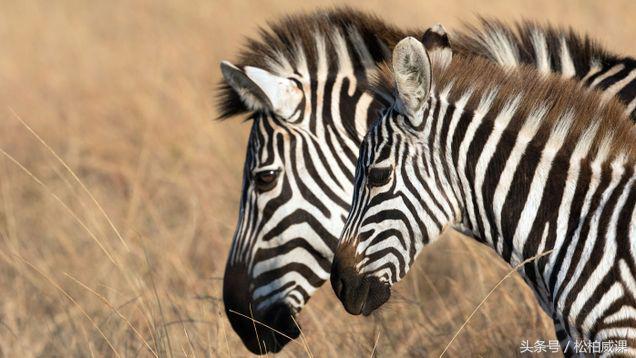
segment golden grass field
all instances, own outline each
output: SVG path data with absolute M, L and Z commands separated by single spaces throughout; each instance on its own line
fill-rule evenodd
M 245 36 L 254 35 L 258 26 L 285 13 L 339 4 L 335 2 L 259 1 L 250 2 L 200 1 L 14 1 L 0 1 L 0 293 L 0 356 L 15 357 L 44 356 L 245 356 L 249 354 L 228 324 L 221 299 L 222 275 L 236 219 L 248 125 L 240 120 L 215 121 L 214 89 L 221 76 L 218 65 L 222 59 L 235 59 Z M 390 303 L 369 318 L 348 316 L 327 283 L 299 316 L 305 339 L 288 345 L 281 356 L 349 356 L 438 355 L 487 292 L 510 270 L 484 247 L 453 234 L 424 251 L 408 278 L 398 285 Z M 635 1 L 506 1 L 404 1 L 368 1 L 358 4 L 401 26 L 426 26 L 441 22 L 451 31 L 479 13 L 512 20 L 524 17 L 568 25 L 593 34 L 611 50 L 635 56 L 636 27 L 630 14 L 636 13 Z M 521 340 L 554 339 L 552 324 L 535 303 L 533 295 L 516 273 L 495 291 L 460 334 L 447 353 L 452 356 L 509 356 L 518 354 Z

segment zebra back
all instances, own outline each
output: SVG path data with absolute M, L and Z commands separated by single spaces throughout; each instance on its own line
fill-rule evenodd
M 452 36 L 452 44 L 455 51 L 470 56 L 478 55 L 506 67 L 517 67 L 521 65 L 529 65 L 544 73 L 559 73 L 566 78 L 572 78 L 584 86 L 601 90 L 606 98 L 616 97 L 627 107 L 625 111 L 636 122 L 636 59 L 628 56 L 620 56 L 605 49 L 595 40 L 570 28 L 564 28 L 551 25 L 543 25 L 533 21 L 519 21 L 511 26 L 494 19 L 480 18 L 477 25 L 465 25 L 465 30 L 460 31 Z

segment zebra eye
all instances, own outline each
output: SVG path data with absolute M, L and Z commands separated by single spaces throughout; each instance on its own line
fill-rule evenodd
M 392 167 L 374 167 L 369 170 L 367 182 L 368 186 L 373 187 L 377 187 L 382 186 L 388 183 L 391 176 L 392 171 Z
M 265 170 L 257 172 L 253 175 L 254 179 L 256 188 L 259 192 L 263 192 L 271 190 L 275 185 L 279 174 L 279 170 Z

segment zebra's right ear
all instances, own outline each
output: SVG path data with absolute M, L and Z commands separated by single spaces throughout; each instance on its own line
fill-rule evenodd
M 287 78 L 278 76 L 271 73 L 258 67 L 246 66 L 241 69 L 227 61 L 221 62 L 221 71 L 225 80 L 228 84 L 240 97 L 246 107 L 253 111 L 257 111 L 261 110 L 270 111 L 286 119 L 290 118 L 296 111 L 302 100 L 303 94 L 301 89 L 291 80 Z
M 441 24 L 437 24 L 426 30 L 422 37 L 422 42 L 430 58 L 431 62 L 438 65 L 442 68 L 446 68 L 451 63 L 453 55 L 448 35 L 444 27 Z
M 432 72 L 429 57 L 422 43 L 412 37 L 407 37 L 399 42 L 394 49 L 392 58 L 394 75 L 398 94 L 398 109 L 407 116 L 411 123 L 415 127 L 419 127 L 423 121 L 423 111 L 430 94 L 432 76 Z

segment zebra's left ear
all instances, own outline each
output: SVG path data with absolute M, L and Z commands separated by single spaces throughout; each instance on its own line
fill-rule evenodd
M 426 30 L 422 37 L 422 42 L 430 58 L 431 63 L 439 65 L 442 68 L 446 68 L 451 63 L 453 55 L 448 35 L 444 27 L 440 24 L 437 24 Z
M 430 95 L 432 76 L 432 72 L 429 57 L 422 43 L 412 37 L 407 37 L 399 42 L 394 49 L 392 58 L 394 75 L 398 94 L 398 108 L 409 120 L 414 127 L 419 127 L 423 121 L 423 110 Z
M 301 89 L 290 79 L 275 75 L 258 67 L 246 66 L 242 69 L 224 60 L 221 64 L 221 71 L 225 80 L 240 97 L 245 106 L 253 111 L 265 110 L 273 112 L 283 118 L 288 119 L 294 114 L 302 100 L 303 94 Z

